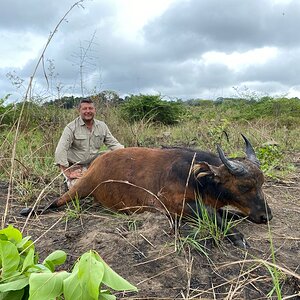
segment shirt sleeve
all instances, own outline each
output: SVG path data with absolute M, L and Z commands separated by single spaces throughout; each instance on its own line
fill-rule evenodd
M 74 137 L 72 130 L 67 126 L 66 126 L 59 141 L 55 151 L 55 162 L 57 165 L 61 165 L 68 168 L 69 164 L 67 157 L 67 153 L 73 143 Z
M 111 133 L 109 129 L 105 123 L 105 134 L 104 143 L 110 150 L 114 150 L 122 148 L 124 148 L 124 146 L 118 142 L 118 141 Z

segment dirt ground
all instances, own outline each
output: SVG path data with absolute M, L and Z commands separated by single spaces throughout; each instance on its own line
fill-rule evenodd
M 29 235 L 36 240 L 36 249 L 40 254 L 40 260 L 53 251 L 59 249 L 66 251 L 68 255 L 67 263 L 62 267 L 66 270 L 70 270 L 78 257 L 88 250 L 95 249 L 113 269 L 139 289 L 137 293 L 116 294 L 118 299 L 277 299 L 276 293 L 268 296 L 273 287 L 272 278 L 268 270 L 261 260 L 272 263 L 271 244 L 267 225 L 259 225 L 244 221 L 237 228 L 244 234 L 251 247 L 248 251 L 241 250 L 224 241 L 220 247 L 212 246 L 207 248 L 208 257 L 187 246 L 178 251 L 180 243 L 170 226 L 168 219 L 163 215 L 152 213 L 129 216 L 105 213 L 99 205 L 93 204 L 92 199 L 87 199 L 82 202 L 82 212 L 75 218 L 70 212 L 66 214 L 66 207 L 59 211 L 32 218 L 25 224 L 27 219 L 18 215 L 22 205 L 12 198 L 8 222 L 20 229 L 24 228 L 24 235 Z M 280 274 L 283 299 L 300 299 L 300 223 L 300 154 L 294 154 L 292 160 L 298 171 L 289 179 L 281 182 L 269 181 L 265 183 L 264 190 L 274 217 L 270 223 L 272 240 L 275 252 L 275 264 L 282 268 Z M 0 211 L 3 216 L 7 192 L 7 183 L 3 182 L 0 185 Z

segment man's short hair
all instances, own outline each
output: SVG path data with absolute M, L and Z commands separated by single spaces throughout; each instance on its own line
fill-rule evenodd
M 82 99 L 81 99 L 78 105 L 78 107 L 79 109 L 82 103 L 87 103 L 94 104 L 93 100 L 90 98 L 84 98 Z

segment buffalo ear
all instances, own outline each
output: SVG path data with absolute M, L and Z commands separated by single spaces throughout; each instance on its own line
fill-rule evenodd
M 201 178 L 207 176 L 217 176 L 219 172 L 218 173 L 218 168 L 214 166 L 207 164 L 209 163 L 203 162 L 198 162 L 200 163 L 195 163 L 193 167 L 193 171 L 196 177 L 197 178 Z

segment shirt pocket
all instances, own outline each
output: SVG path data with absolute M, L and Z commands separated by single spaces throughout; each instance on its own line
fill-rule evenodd
M 87 150 L 89 142 L 89 137 L 85 135 L 77 133 L 75 133 L 74 138 L 73 146 L 74 148 L 82 151 Z
M 94 149 L 100 150 L 98 149 L 103 145 L 104 141 L 104 137 L 103 133 L 102 133 L 99 131 L 95 131 L 92 136 L 92 141 Z

